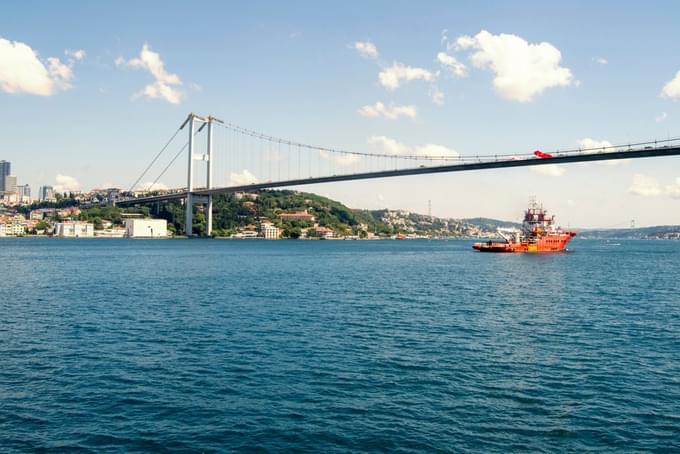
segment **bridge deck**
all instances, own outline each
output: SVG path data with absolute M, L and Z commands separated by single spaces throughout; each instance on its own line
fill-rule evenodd
M 286 187 L 345 181 L 372 179 L 400 176 L 455 172 L 479 170 L 557 164 L 641 158 L 675 156 L 680 155 L 680 146 L 665 146 L 661 147 L 609 152 L 589 153 L 556 154 L 553 158 L 546 159 L 534 158 L 484 161 L 435 166 L 424 166 L 413 168 L 328 176 L 258 183 L 209 189 L 199 189 L 191 192 L 195 195 L 210 195 Z M 187 190 L 165 194 L 118 201 L 116 205 L 127 206 L 187 198 Z

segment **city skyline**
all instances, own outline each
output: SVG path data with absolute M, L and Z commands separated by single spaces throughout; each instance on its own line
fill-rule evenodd
M 212 114 L 246 127 L 310 143 L 354 150 L 398 153 L 402 150 L 434 149 L 461 155 L 524 153 L 532 150 L 598 146 L 664 138 L 680 134 L 674 123 L 680 113 L 680 62 L 666 57 L 680 51 L 671 22 L 680 8 L 660 1 L 651 8 L 633 5 L 618 9 L 615 2 L 564 7 L 528 2 L 519 7 L 495 2 L 484 4 L 435 2 L 422 5 L 380 2 L 362 6 L 301 3 L 291 6 L 261 4 L 230 7 L 213 3 L 212 14 L 180 15 L 178 2 L 162 10 L 150 5 L 139 5 L 134 19 L 108 5 L 75 4 L 65 7 L 41 2 L 46 14 L 36 19 L 33 9 L 18 3 L 9 4 L 0 26 L 0 98 L 7 107 L 0 114 L 6 132 L 0 140 L 0 158 L 11 162 L 21 184 L 79 190 L 108 186 L 127 188 L 189 111 Z M 357 208 L 391 208 L 426 213 L 431 199 L 433 216 L 458 218 L 482 216 L 513 220 L 531 195 L 536 196 L 565 224 L 582 227 L 626 226 L 635 218 L 638 225 L 680 224 L 680 174 L 671 158 L 632 161 L 621 165 L 573 165 L 335 184 L 305 188 Z M 168 186 L 183 186 L 181 168 L 161 182 Z M 604 20 L 620 23 L 603 36 L 599 24 Z M 629 37 L 625 29 L 635 25 L 645 31 Z M 201 40 L 191 42 L 192 29 L 201 30 Z

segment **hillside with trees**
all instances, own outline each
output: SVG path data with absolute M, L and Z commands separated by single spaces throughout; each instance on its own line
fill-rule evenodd
M 269 223 L 280 229 L 284 238 L 291 238 L 323 236 L 324 232 L 333 232 L 336 236 L 387 237 L 399 234 L 456 237 L 490 235 L 473 224 L 460 220 L 438 218 L 397 210 L 362 210 L 350 208 L 337 201 L 315 194 L 289 190 L 264 190 L 250 193 L 221 194 L 213 198 L 213 236 L 228 237 L 247 230 L 258 231 L 263 223 Z M 124 212 L 132 212 L 167 219 L 170 232 L 184 232 L 185 213 L 182 202 L 172 201 L 158 204 L 151 207 L 141 207 L 123 210 L 116 207 L 95 207 L 82 210 L 78 218 L 99 224 L 104 219 L 112 221 L 114 225 L 123 224 Z M 206 217 L 203 206 L 197 205 L 194 209 L 194 232 L 205 232 Z M 294 219 L 292 213 L 305 213 L 300 219 Z

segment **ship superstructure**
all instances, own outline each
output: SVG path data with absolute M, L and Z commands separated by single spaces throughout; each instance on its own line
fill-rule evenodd
M 495 241 L 479 242 L 472 245 L 474 249 L 484 252 L 555 252 L 564 251 L 569 241 L 577 234 L 573 231 L 564 230 L 554 225 L 555 217 L 548 212 L 533 199 L 525 211 L 521 229 L 513 228 L 499 228 L 498 232 L 504 241 Z

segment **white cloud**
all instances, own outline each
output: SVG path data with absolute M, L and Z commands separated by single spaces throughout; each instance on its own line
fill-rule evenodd
M 323 159 L 331 161 L 341 166 L 348 166 L 353 164 L 359 161 L 360 159 L 359 155 L 340 153 L 331 153 L 320 149 L 319 154 Z
M 54 186 L 54 190 L 59 193 L 79 191 L 81 186 L 77 179 L 73 177 L 60 174 L 58 174 L 55 179 L 56 179 L 56 183 Z
M 593 57 L 592 61 L 600 65 L 606 65 L 608 64 L 608 60 L 606 58 L 600 57 Z
M 415 149 L 415 154 L 421 156 L 453 157 L 458 157 L 461 155 L 456 151 L 454 150 L 442 145 L 432 144 L 424 144 L 426 145 L 416 146 Z
M 558 165 L 554 164 L 546 164 L 542 165 L 529 166 L 529 170 L 534 173 L 547 176 L 558 177 L 562 176 L 565 172 L 564 168 Z
M 410 148 L 404 144 L 399 142 L 394 139 L 384 136 L 373 136 L 368 139 L 368 144 L 377 146 L 387 153 L 392 154 L 399 155 L 408 154 Z
M 434 81 L 434 75 L 429 70 L 422 68 L 408 66 L 398 62 L 393 62 L 392 66 L 383 69 L 379 74 L 379 80 L 381 85 L 388 90 L 393 90 L 399 87 L 403 81 L 422 80 L 430 82 Z
M 142 183 L 138 185 L 135 189 L 138 191 L 162 191 L 170 189 L 167 185 L 160 182 L 155 182 L 157 183 L 152 182 L 148 182 Z
M 258 182 L 258 180 L 249 170 L 245 169 L 239 173 L 235 173 L 231 172 L 230 175 L 230 185 L 236 186 L 241 185 L 253 184 Z
M 65 64 L 61 62 L 58 58 L 54 57 L 49 57 L 47 60 L 48 66 L 48 70 L 53 79 L 58 86 L 62 89 L 67 89 L 72 87 L 69 83 L 73 78 L 72 63 Z
M 80 61 L 84 59 L 86 55 L 86 51 L 80 49 L 75 51 L 71 50 L 67 50 L 64 52 L 67 56 L 72 58 L 78 61 Z
M 665 112 L 662 112 L 661 114 L 654 118 L 657 123 L 660 123 L 666 120 L 668 116 L 669 115 Z
M 590 138 L 584 138 L 577 141 L 578 144 L 581 149 L 603 149 L 603 148 L 607 151 L 612 151 L 605 149 L 613 147 L 609 141 L 605 140 L 598 140 Z
M 680 199 L 680 177 L 676 178 L 675 182 L 673 184 L 669 185 L 666 186 L 666 194 L 671 197 L 674 198 Z
M 577 143 L 580 148 L 585 150 L 596 151 L 611 152 L 616 150 L 613 147 L 612 143 L 606 140 L 600 140 L 589 138 L 580 139 Z M 603 161 L 597 161 L 598 164 L 608 166 L 613 166 L 626 165 L 630 162 L 626 160 L 605 160 Z
M 408 155 L 445 157 L 458 157 L 461 155 L 455 150 L 442 145 L 434 144 L 429 144 L 414 146 L 410 146 L 402 143 L 392 138 L 384 136 L 373 136 L 368 139 L 368 144 L 378 147 L 384 152 L 388 154 L 401 155 Z
M 463 36 L 458 37 L 455 42 L 455 49 L 458 50 L 462 50 L 467 49 L 476 45 L 476 39 L 472 37 L 467 35 L 463 35 Z
M 467 75 L 467 69 L 465 65 L 454 57 L 444 52 L 439 52 L 437 55 L 437 59 L 441 65 L 447 69 L 453 74 L 459 77 L 463 77 Z
M 631 185 L 628 191 L 633 194 L 643 196 L 658 196 L 662 194 L 662 189 L 656 178 L 649 176 L 641 174 L 635 174 Z
M 152 83 L 147 85 L 139 92 L 134 96 L 143 96 L 154 99 L 163 99 L 172 104 L 180 104 L 183 94 L 175 87 L 183 85 L 180 79 L 176 74 L 167 72 L 164 64 L 159 53 L 150 50 L 148 44 L 144 44 L 139 56 L 127 61 L 121 57 L 117 58 L 115 62 L 117 66 L 127 66 L 134 69 L 140 69 L 148 71 L 156 80 Z
M 664 195 L 676 199 L 680 199 L 680 177 L 676 178 L 672 184 L 662 186 L 655 177 L 641 174 L 635 174 L 630 188 L 629 187 L 629 192 L 636 195 L 652 197 Z
M 9 93 L 25 93 L 43 96 L 48 96 L 60 91 L 72 88 L 70 83 L 73 78 L 72 60 L 65 64 L 55 57 L 48 57 L 45 62 L 40 60 L 38 53 L 25 43 L 0 38 L 0 90 Z
M 365 117 L 374 118 L 381 116 L 388 119 L 395 120 L 401 117 L 415 118 L 417 113 L 416 107 L 411 105 L 397 106 L 393 105 L 387 106 L 381 102 L 377 102 L 373 105 L 367 105 L 358 110 L 359 114 Z
M 434 83 L 430 89 L 430 96 L 433 102 L 438 105 L 443 105 L 444 103 L 444 99 L 445 95 L 444 94 Z
M 496 92 L 501 96 L 512 101 L 528 102 L 548 88 L 573 85 L 574 81 L 570 69 L 560 66 L 561 54 L 559 50 L 550 43 L 531 44 L 519 36 L 508 34 L 494 35 L 482 29 L 476 36 L 460 36 L 456 42 L 458 50 L 471 49 L 477 50 L 470 56 L 473 66 L 484 69 L 490 69 L 496 74 L 493 83 Z
M 662 96 L 667 97 L 673 99 L 680 99 L 680 71 L 678 71 L 673 79 L 666 83 L 662 90 Z
M 361 56 L 365 58 L 376 59 L 379 55 L 377 48 L 373 42 L 367 41 L 361 42 L 355 42 L 353 47 Z

